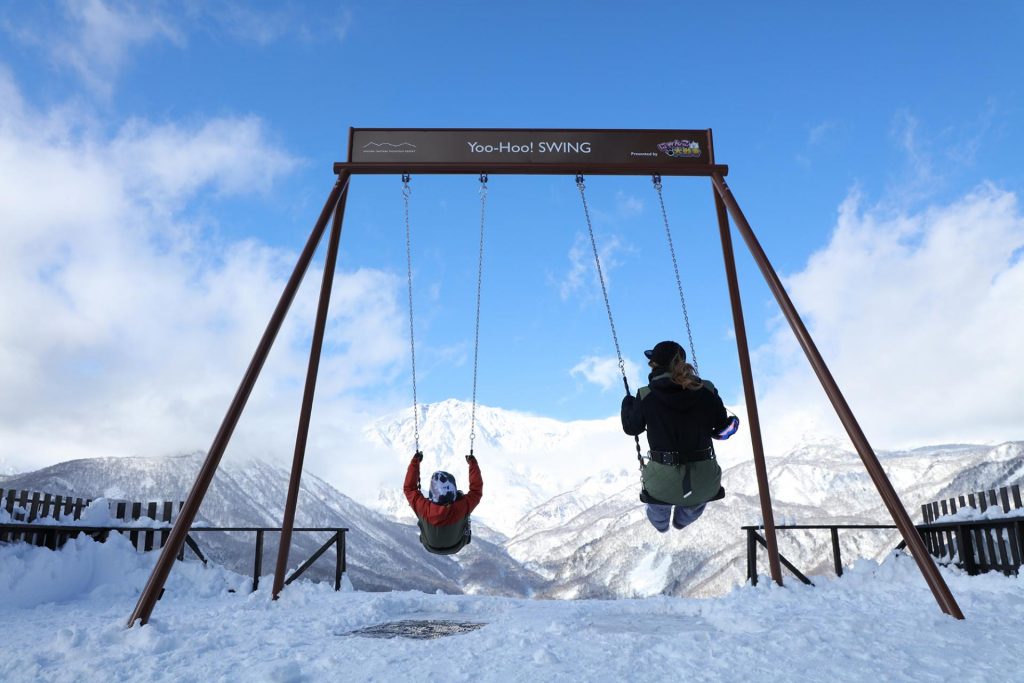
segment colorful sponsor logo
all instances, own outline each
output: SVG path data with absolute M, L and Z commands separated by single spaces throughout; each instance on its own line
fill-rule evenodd
M 695 141 L 683 140 L 674 140 L 669 142 L 659 143 L 657 146 L 660 151 L 670 157 L 679 158 L 698 158 L 702 155 L 699 143 Z

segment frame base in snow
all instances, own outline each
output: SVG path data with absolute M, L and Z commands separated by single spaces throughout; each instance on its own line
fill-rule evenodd
M 392 638 L 433 639 L 471 632 L 483 627 L 486 623 L 474 622 L 461 622 L 442 620 L 405 620 L 394 622 L 389 622 L 337 635 L 388 639 Z

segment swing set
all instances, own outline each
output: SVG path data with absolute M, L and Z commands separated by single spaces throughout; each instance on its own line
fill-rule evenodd
M 730 215 L 786 318 L 941 610 L 956 619 L 965 618 L 934 562 L 726 182 L 728 166 L 715 163 L 711 130 L 453 129 L 408 129 L 352 128 L 349 134 L 348 161 L 333 164 L 337 179 L 282 294 L 145 587 L 127 624 L 147 623 L 217 469 L 273 343 L 333 215 L 298 426 L 272 594 L 276 600 L 284 585 L 316 382 L 350 179 L 357 174 L 397 174 L 401 176 L 405 218 L 415 446 L 419 448 L 409 204 L 412 174 L 451 174 L 480 175 L 480 244 L 477 280 L 470 451 L 473 455 L 487 187 L 489 174 L 575 175 L 625 391 L 630 391 L 592 225 L 585 189 L 585 175 L 651 175 L 661 211 L 683 313 L 692 362 L 697 369 L 697 357 L 663 194 L 662 176 L 710 177 L 729 291 L 771 577 L 779 585 L 783 584 L 771 499 L 729 223 Z M 636 436 L 637 457 L 643 465 L 639 440 Z

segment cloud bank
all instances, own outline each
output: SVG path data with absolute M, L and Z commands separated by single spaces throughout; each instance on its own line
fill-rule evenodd
M 1016 194 L 984 183 L 952 203 L 929 206 L 917 212 L 893 214 L 877 207 L 865 207 L 856 191 L 843 202 L 830 243 L 809 258 L 805 269 L 786 278 L 786 287 L 870 441 L 881 448 L 961 441 L 988 443 L 1024 437 L 1024 414 L 1018 401 L 1024 394 L 1024 364 L 1020 352 L 1024 329 L 1024 220 Z M 811 431 L 843 432 L 785 321 L 780 319 L 770 342 L 757 351 L 755 361 L 767 442 L 781 449 L 798 434 Z
M 0 458 L 21 467 L 36 467 L 67 458 L 103 455 L 162 454 L 207 448 L 298 256 L 253 240 L 211 241 L 209 227 L 189 211 L 190 203 L 268 190 L 298 162 L 268 139 L 264 124 L 256 117 L 223 117 L 182 125 L 130 120 L 108 135 L 84 125 L 88 114 L 67 109 L 38 110 L 25 103 L 11 78 L 0 76 L 0 241 L 0 387 Z M 391 274 L 369 268 L 336 274 L 326 350 L 318 387 L 318 410 L 347 425 L 354 394 L 403 366 L 405 345 L 397 296 L 401 283 Z M 290 459 L 321 273 L 312 267 L 264 370 L 231 448 L 254 455 Z M 336 428 L 329 430 L 336 443 L 344 438 Z

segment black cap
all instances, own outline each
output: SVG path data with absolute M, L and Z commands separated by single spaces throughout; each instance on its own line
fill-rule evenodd
M 673 341 L 661 341 L 651 350 L 644 351 L 646 357 L 660 367 L 669 367 L 673 358 L 678 354 L 684 362 L 686 359 L 686 353 L 682 346 Z

